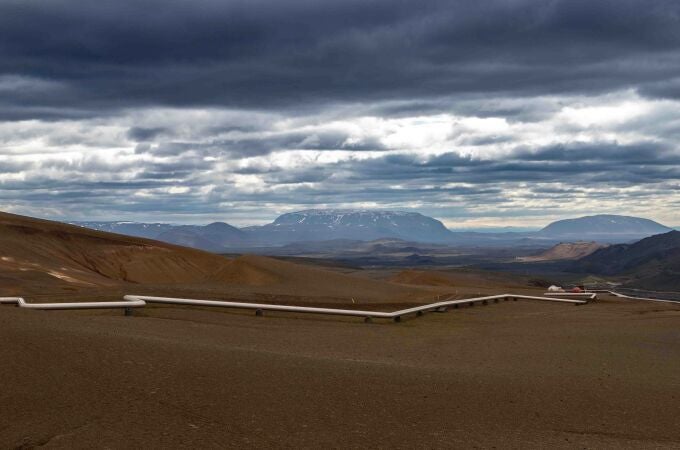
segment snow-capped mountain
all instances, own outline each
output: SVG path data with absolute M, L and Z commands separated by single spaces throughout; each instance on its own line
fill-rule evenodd
M 323 210 L 312 209 L 308 210 L 284 214 L 278 217 L 273 223 L 258 227 L 251 227 L 244 229 L 259 240 L 277 244 L 299 241 L 318 241 L 336 239 L 371 240 L 382 238 L 397 238 L 407 240 L 423 242 L 436 242 L 445 241 L 451 236 L 451 232 L 438 220 L 413 212 L 372 210 L 337 210 L 333 209 Z
M 69 222 L 70 224 L 101 231 L 152 239 L 157 239 L 159 235 L 173 228 L 173 225 L 165 223 L 145 223 L 126 221 L 110 221 L 106 222 Z

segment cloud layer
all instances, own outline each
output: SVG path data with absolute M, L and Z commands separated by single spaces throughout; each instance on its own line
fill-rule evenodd
M 413 208 L 443 219 L 451 226 L 515 224 L 539 224 L 550 219 L 600 211 L 646 215 L 673 225 L 680 224 L 680 148 L 680 3 L 670 0 L 437 1 L 409 2 L 379 0 L 367 1 L 112 1 L 94 2 L 11 0 L 0 2 L 0 206 L 15 212 L 70 219 L 126 219 L 191 222 L 220 219 L 243 225 L 270 220 L 278 213 L 311 206 Z

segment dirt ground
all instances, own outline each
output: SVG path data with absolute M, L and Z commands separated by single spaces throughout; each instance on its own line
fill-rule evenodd
M 268 313 L 263 317 L 240 311 L 153 305 L 125 318 L 120 311 L 36 311 L 0 306 L 0 448 L 250 448 L 255 447 L 310 448 L 680 448 L 680 305 L 607 299 L 585 306 L 519 301 L 434 313 L 398 324 L 378 321 L 370 325 L 354 319 Z

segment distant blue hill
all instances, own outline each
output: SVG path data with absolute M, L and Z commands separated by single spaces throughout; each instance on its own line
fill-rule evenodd
M 551 223 L 536 234 L 541 237 L 558 237 L 562 239 L 594 240 L 607 241 L 622 241 L 638 239 L 671 231 L 672 229 L 649 219 L 618 215 L 594 215 L 571 219 L 562 220 Z

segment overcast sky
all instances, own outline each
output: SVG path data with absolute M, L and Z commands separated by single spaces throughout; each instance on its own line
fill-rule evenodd
M 599 213 L 637 215 L 680 226 L 680 2 L 676 0 L 499 0 L 495 1 L 373 0 L 108 0 L 88 1 L 0 0 L 0 210 L 64 220 L 126 220 L 199 223 L 221 220 L 237 225 L 263 223 L 292 210 L 330 207 L 414 210 L 439 218 L 451 227 L 542 225 L 554 219 Z

